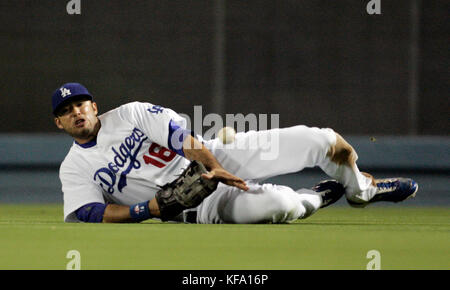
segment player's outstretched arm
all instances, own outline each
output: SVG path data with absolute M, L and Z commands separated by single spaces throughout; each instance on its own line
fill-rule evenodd
M 105 209 L 102 222 L 105 223 L 127 223 L 140 222 L 141 219 L 137 218 L 136 216 L 132 217 L 130 211 L 130 206 L 112 204 L 108 204 Z M 155 198 L 147 202 L 148 210 L 148 214 L 152 217 L 160 217 L 159 208 Z M 147 216 L 143 216 L 141 220 L 147 219 Z
M 202 177 L 209 179 L 215 179 L 225 184 L 236 187 L 247 192 L 248 188 L 244 180 L 240 178 L 235 176 L 224 169 L 209 150 L 198 140 L 191 136 L 187 136 L 183 143 L 183 151 L 186 158 L 190 160 L 195 160 L 199 161 L 204 164 L 204 165 L 209 172 L 207 174 L 203 174 Z

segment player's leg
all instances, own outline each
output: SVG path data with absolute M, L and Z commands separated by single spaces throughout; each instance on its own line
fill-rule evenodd
M 302 189 L 294 192 L 290 187 L 270 184 L 261 184 L 249 183 L 250 191 L 244 192 L 236 188 L 222 185 L 197 208 L 197 223 L 288 223 L 300 218 L 307 218 L 317 211 L 319 208 L 324 207 L 338 200 L 344 193 L 344 188 L 338 183 L 334 181 L 327 181 L 319 184 L 312 189 Z
M 312 192 L 299 194 L 288 187 L 269 184 L 262 185 L 249 183 L 250 191 L 245 192 L 233 187 L 225 186 L 221 186 L 197 208 L 197 223 L 235 223 L 239 224 L 260 223 L 285 223 L 293 221 L 299 218 L 310 216 L 313 213 L 320 207 L 321 201 L 320 197 Z
M 337 180 L 345 186 L 347 199 L 352 206 L 365 205 L 370 201 L 400 201 L 415 195 L 418 186 L 412 179 L 396 178 L 374 180 L 370 175 L 360 172 L 356 163 L 358 157 L 353 147 L 341 136 L 329 128 L 322 129 L 300 125 L 294 127 L 261 131 L 253 131 L 236 134 L 236 139 L 234 143 L 225 146 L 217 139 L 206 142 L 205 144 L 228 171 L 244 179 L 257 179 L 262 180 L 273 176 L 301 171 L 306 167 L 313 167 L 318 166 L 328 175 Z
M 217 139 L 206 141 L 205 146 L 211 151 L 226 170 L 244 179 L 261 180 L 275 176 L 300 171 L 306 167 L 314 167 L 321 163 L 325 157 L 330 147 L 335 141 L 335 135 L 332 129 L 325 129 L 313 128 L 300 125 L 287 128 L 275 129 L 260 131 L 241 132 L 236 134 L 235 141 L 230 144 L 224 145 Z
M 360 172 L 356 163 L 358 157 L 353 147 L 339 134 L 335 133 L 336 137 L 336 141 L 331 145 L 327 155 L 319 165 L 324 172 L 336 179 L 343 184 L 346 189 L 346 197 L 350 205 L 358 207 L 366 206 L 368 203 L 378 201 L 387 201 L 398 202 L 414 196 L 419 186 L 412 179 L 402 178 L 376 179 L 369 174 Z
M 327 153 L 325 157 L 318 165 L 326 174 L 336 179 L 343 184 L 346 189 L 346 195 L 347 199 L 350 199 L 357 203 L 367 202 L 372 198 L 376 191 L 376 189 L 373 185 L 372 178 L 361 173 L 358 168 L 356 161 L 358 158 L 357 154 L 353 147 L 341 137 L 338 133 L 335 133 L 335 140 L 330 145 Z

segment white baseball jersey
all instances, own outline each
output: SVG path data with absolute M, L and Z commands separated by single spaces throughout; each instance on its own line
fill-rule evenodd
M 172 110 L 148 103 L 134 102 L 126 104 L 99 116 L 101 127 L 95 140 L 83 145 L 74 143 L 60 167 L 60 177 L 64 199 L 64 218 L 66 222 L 77 221 L 75 211 L 84 205 L 94 202 L 104 203 L 108 202 L 125 205 L 130 205 L 152 199 L 161 186 L 175 179 L 189 163 L 187 159 L 171 150 L 171 132 L 168 125 L 174 122 L 182 128 L 186 128 L 186 120 Z

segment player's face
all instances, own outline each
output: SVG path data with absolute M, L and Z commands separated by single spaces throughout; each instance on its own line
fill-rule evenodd
M 96 103 L 85 99 L 78 99 L 80 100 L 75 100 L 63 106 L 59 109 L 55 118 L 55 123 L 59 129 L 66 131 L 70 135 L 79 143 L 82 144 L 90 141 L 95 137 L 99 129 L 100 123 L 97 117 L 98 111 Z

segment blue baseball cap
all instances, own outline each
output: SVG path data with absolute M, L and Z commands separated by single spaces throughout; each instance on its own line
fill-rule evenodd
M 94 100 L 92 96 L 84 86 L 78 83 L 66 83 L 56 90 L 55 91 L 52 96 L 52 102 L 53 114 L 57 113 L 56 112 L 63 103 L 67 103 L 67 102 L 75 97 L 84 96 L 88 97 L 90 100 Z

